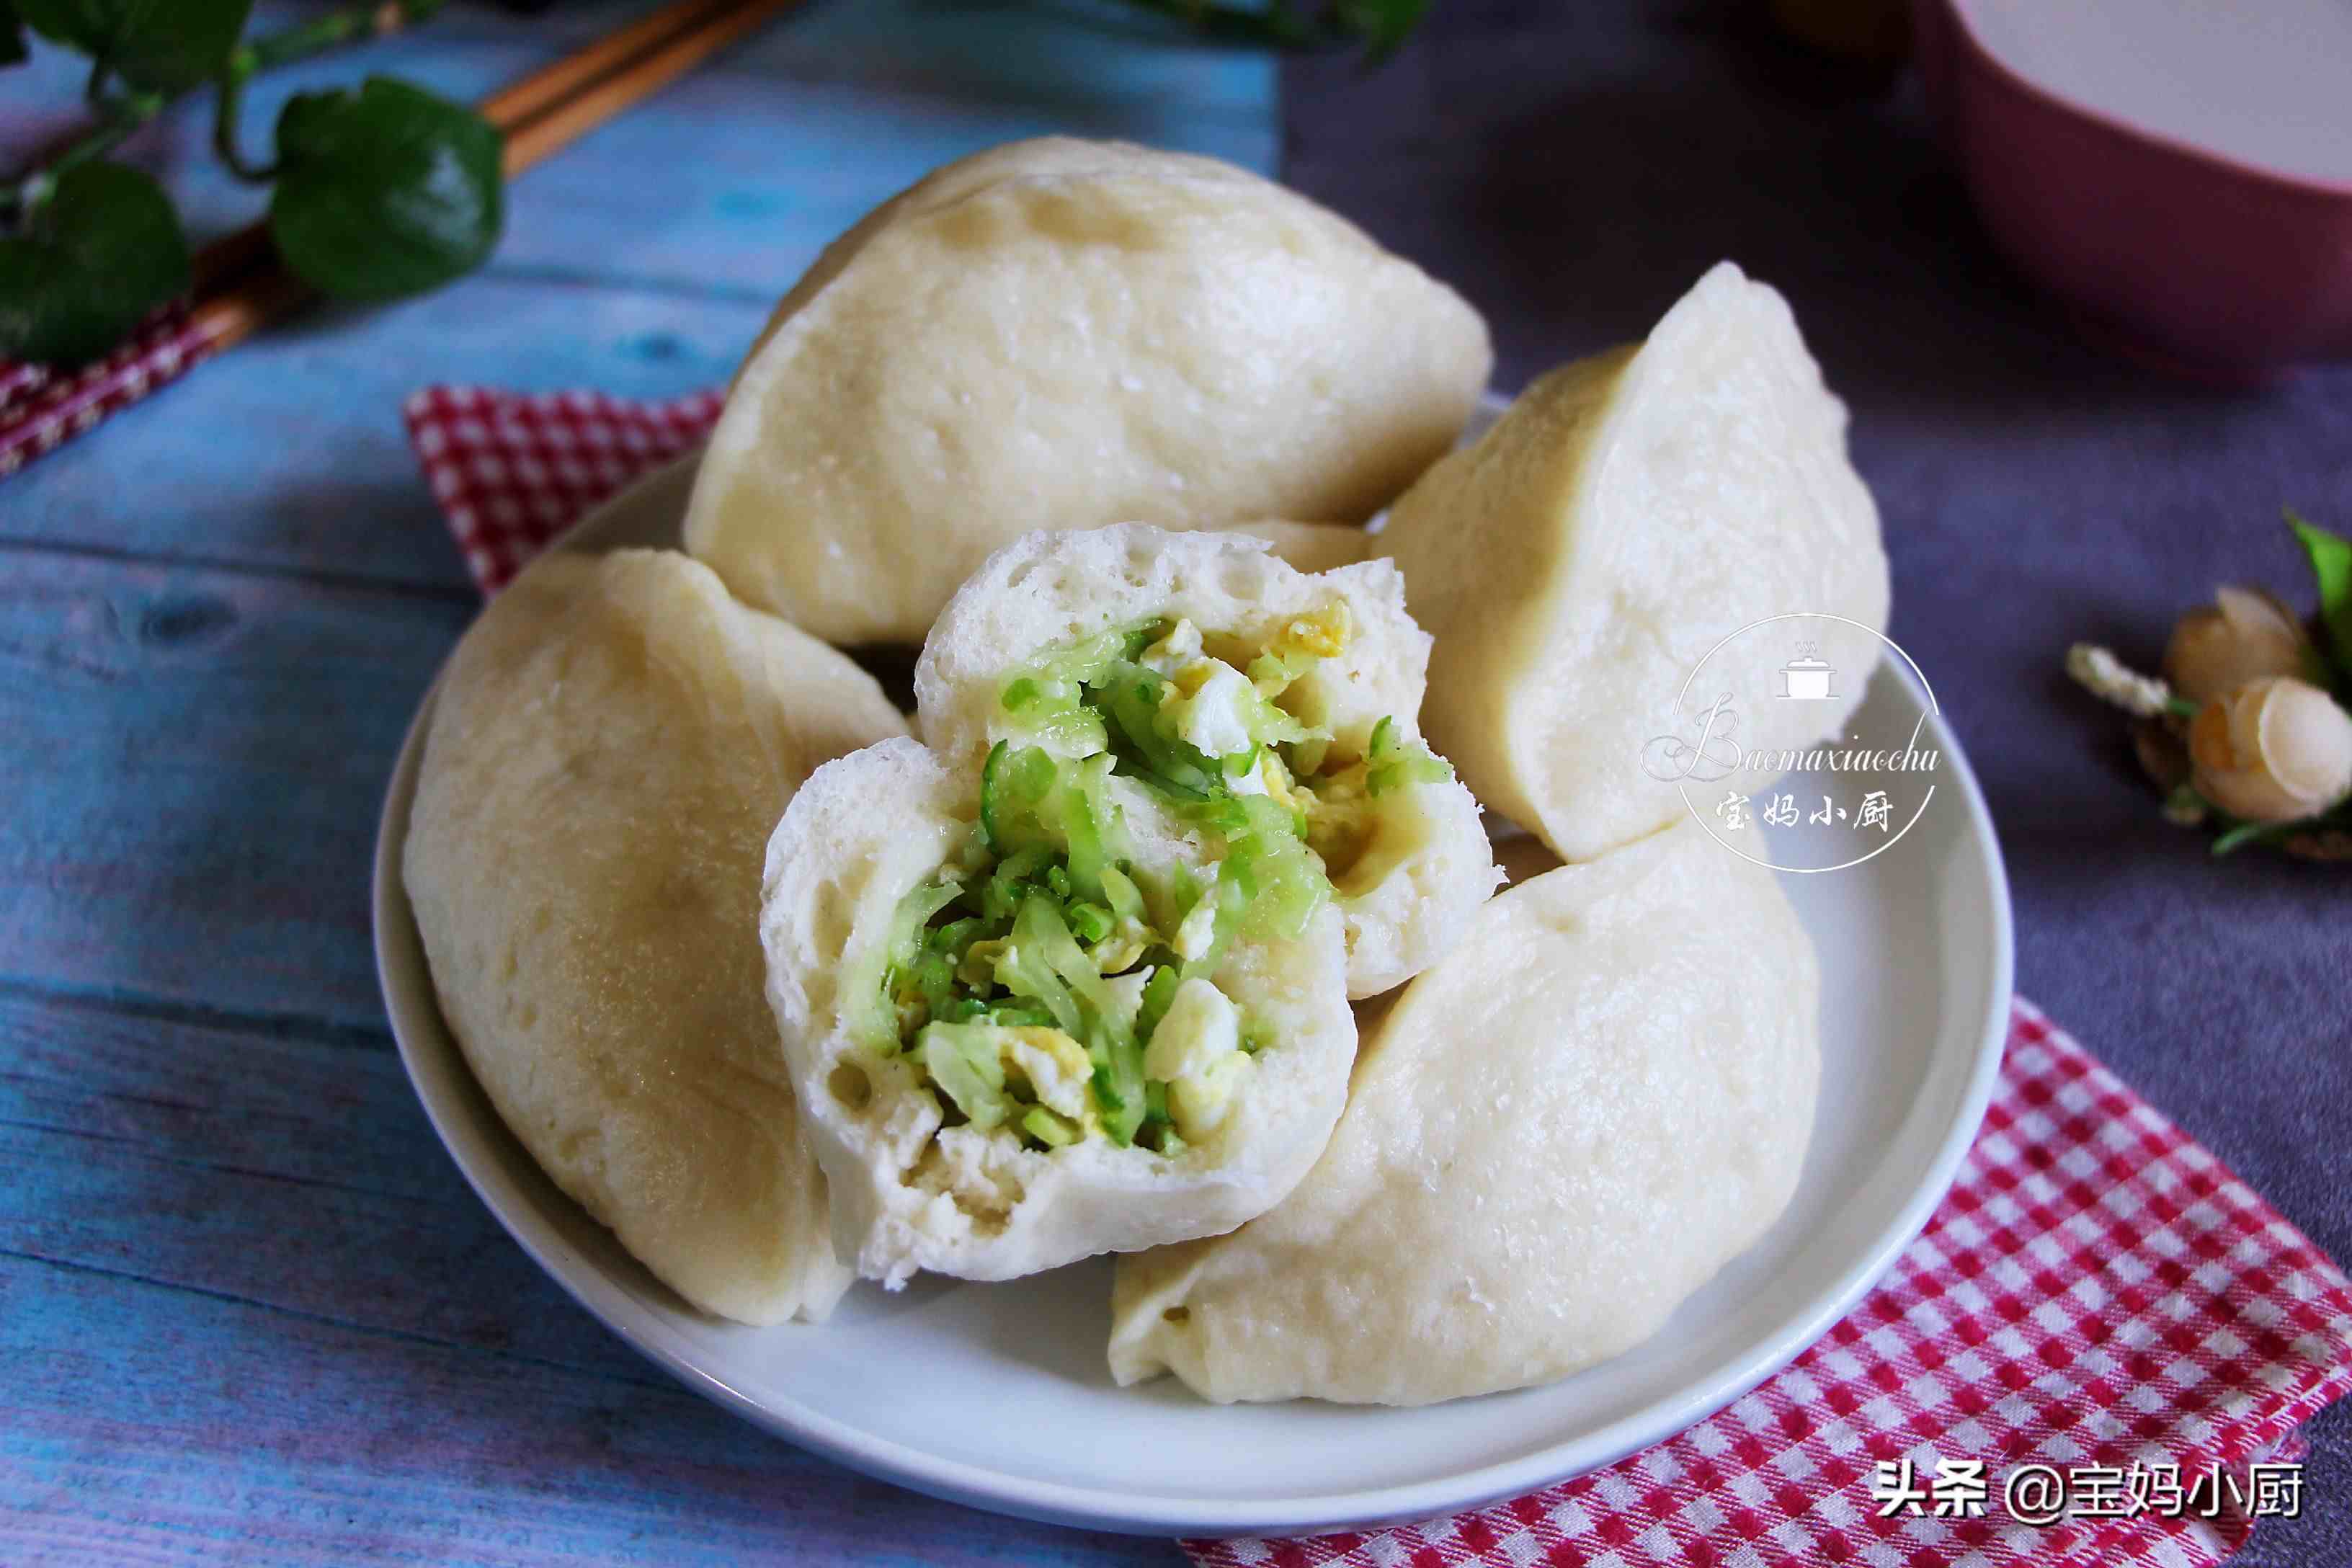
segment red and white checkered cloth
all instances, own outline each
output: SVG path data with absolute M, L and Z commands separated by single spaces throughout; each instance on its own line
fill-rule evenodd
M 2220 1561 L 2244 1542 L 2257 1516 L 2286 1508 L 2301 1422 L 2352 1388 L 2352 1282 L 2274 1209 L 2029 1005 L 2019 1001 L 1992 1105 L 1950 1194 L 1885 1282 L 1789 1368 L 1690 1430 L 1605 1469 L 1521 1499 L 1412 1526 L 1295 1541 L 1193 1541 L 1183 1545 L 1202 1568 L 1804 1568 L 1847 1562 L 1876 1568 L 2189 1568 Z M 716 393 L 652 406 L 587 394 L 524 396 L 436 387 L 412 397 L 405 415 L 419 458 L 484 592 L 494 592 L 572 519 L 647 468 L 690 447 L 718 412 Z M 2066 1489 L 2063 1500 L 2009 1492 L 2038 1466 Z
M 81 366 L 66 368 L 0 359 L 0 479 L 5 477 L 179 376 L 216 351 L 216 339 L 192 317 L 184 299 L 160 306 L 110 353 Z
M 487 595 L 499 590 L 555 535 L 641 473 L 696 447 L 718 417 L 724 395 L 715 390 L 661 404 L 641 403 L 583 391 L 526 395 L 446 385 L 425 388 L 409 397 L 403 413 L 413 446 L 475 578 Z
M 2352 1288 L 2335 1266 L 2252 1190 L 2033 1008 L 2020 1001 L 1986 1123 L 1946 1200 L 1882 1285 L 1792 1365 L 1717 1415 L 1620 1464 L 1531 1496 L 1418 1526 L 1293 1542 L 1188 1542 L 1201 1564 L 1428 1568 L 1463 1563 L 1632 1568 L 1660 1563 L 1762 1568 L 1848 1563 L 1934 1568 L 2004 1564 L 2170 1568 L 2219 1562 L 2252 1530 L 2251 1466 L 2297 1457 L 2300 1422 L 2352 1388 Z M 2147 1510 L 2029 1524 L 2002 1506 L 2007 1478 L 2036 1464 L 2077 1478 L 2106 1468 L 2145 1477 Z M 1872 1490 L 1880 1466 L 1909 1459 L 1916 1487 L 1929 1490 L 1944 1462 L 1980 1463 L 1990 1496 L 1980 1516 L 1937 1517 L 1929 1506 L 1882 1517 Z M 2188 1518 L 2153 1517 L 2168 1469 Z

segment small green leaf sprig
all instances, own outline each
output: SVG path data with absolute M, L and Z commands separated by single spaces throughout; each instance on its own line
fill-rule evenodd
M 360 88 L 295 94 L 278 113 L 270 161 L 252 162 L 240 146 L 240 108 L 248 81 L 268 69 L 428 19 L 446 0 L 384 0 L 337 8 L 267 36 L 243 38 L 254 0 L 0 0 L 0 67 L 26 58 L 26 29 L 88 57 L 91 129 L 44 162 L 0 184 L 0 358 L 73 363 L 107 352 L 151 309 L 190 287 L 189 245 L 171 200 L 152 175 L 108 157 L 127 137 L 181 99 L 209 85 L 215 95 L 214 147 L 237 178 L 271 187 L 268 226 L 281 259 L 296 276 L 333 298 L 373 301 L 429 290 L 468 272 L 488 257 L 503 226 L 501 135 L 471 110 L 402 80 L 372 76 Z
M 2251 846 L 2273 846 L 2307 859 L 2352 860 L 2352 542 L 2287 510 L 2284 517 L 2309 563 L 2318 596 L 2317 638 L 2303 616 L 2267 591 L 2231 584 L 2216 590 L 2215 602 L 2181 616 L 2168 645 L 2161 679 L 2134 671 L 2102 646 L 2075 644 L 2066 657 L 2067 673 L 2095 696 L 2136 716 L 2135 752 L 2143 768 L 2165 794 L 2164 815 L 2180 826 L 2218 826 L 2211 852 L 2220 857 Z
M 1433 0 L 1329 0 L 1320 6 L 1298 4 L 1297 0 L 1269 0 L 1264 4 L 1223 4 L 1216 0 L 1127 0 L 1135 7 L 1177 19 L 1215 41 L 1297 51 L 1340 47 L 1358 47 L 1367 66 L 1381 63 L 1400 47 L 1422 21 Z

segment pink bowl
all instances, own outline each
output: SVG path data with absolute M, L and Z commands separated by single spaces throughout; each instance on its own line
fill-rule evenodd
M 2092 332 L 2138 356 L 2205 379 L 2254 380 L 2302 361 L 2352 356 L 2352 184 L 2286 175 L 2140 127 L 2033 83 L 1994 55 L 1971 14 L 1979 0 L 1914 0 L 1917 55 L 1930 107 L 1995 240 L 2017 263 L 2073 307 Z

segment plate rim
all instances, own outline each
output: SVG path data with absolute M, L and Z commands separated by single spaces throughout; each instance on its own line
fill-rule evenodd
M 2013 914 L 2005 865 L 1982 790 L 1958 739 L 1930 699 L 1922 705 L 1966 807 L 1974 867 L 1985 879 L 1992 942 L 1990 981 L 1977 1045 L 1953 1115 L 1913 1193 L 1841 1274 L 1831 1279 L 1749 1352 L 1596 1430 L 1494 1463 L 1409 1483 L 1278 1498 L 1134 1495 L 994 1470 L 875 1436 L 798 1400 L 755 1401 L 699 1361 L 602 1270 L 570 1255 L 556 1232 L 545 1230 L 491 1162 L 465 1153 L 452 1131 L 459 1108 L 433 1086 L 427 1042 L 406 1017 L 413 1005 L 439 1010 L 400 868 L 419 761 L 442 675 L 439 669 L 412 714 L 380 807 L 371 892 L 372 934 L 379 986 L 405 1075 L 444 1150 L 503 1229 L 562 1289 L 625 1343 L 688 1387 L 758 1427 L 859 1471 L 946 1500 L 1045 1522 L 1125 1533 L 1186 1536 L 1317 1533 L 1430 1518 L 1547 1487 L 1601 1468 L 1677 1433 L 1737 1402 L 1816 1342 L 1883 1279 L 1944 1198 L 1982 1124 L 2010 1030 L 2014 969 Z M 700 457 L 698 450 L 649 470 L 595 508 L 546 547 L 563 550 L 637 505 L 640 492 L 677 480 Z M 1916 700 L 1925 695 L 1911 672 L 1887 664 Z M 1916 1116 L 1936 1074 L 1930 1073 L 1904 1120 Z M 457 1070 L 472 1076 L 452 1035 L 449 1053 Z

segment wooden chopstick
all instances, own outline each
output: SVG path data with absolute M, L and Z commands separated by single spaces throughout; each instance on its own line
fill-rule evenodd
M 651 49 L 743 4 L 745 0 L 671 0 L 644 16 L 477 102 L 478 111 L 501 130 L 509 129 L 546 110 Z
M 509 132 L 505 147 L 505 168 L 509 174 L 520 173 L 697 67 L 713 54 L 731 45 L 803 0 L 737 0 L 713 8 L 719 13 L 682 32 L 575 95 L 555 102 Z
M 520 174 L 669 83 L 803 0 L 673 0 L 645 16 L 480 100 L 477 110 L 506 134 L 502 166 L 509 176 Z M 278 268 L 272 258 L 266 223 L 257 223 L 215 240 L 200 250 L 193 267 L 199 299 L 189 313 L 193 341 L 208 353 L 231 347 L 309 299 L 312 291 Z

